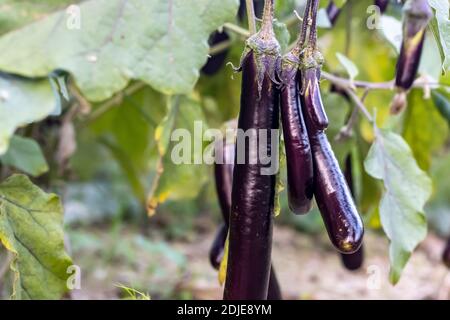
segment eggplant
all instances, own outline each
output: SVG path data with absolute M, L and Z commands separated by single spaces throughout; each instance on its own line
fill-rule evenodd
M 201 70 L 202 74 L 206 75 L 211 76 L 217 73 L 221 68 L 224 64 L 229 51 L 230 50 L 225 50 L 209 57 L 206 63 Z M 230 40 L 230 36 L 224 31 L 218 32 L 220 31 L 216 31 L 211 34 L 208 42 L 210 46 L 216 45 L 226 41 Z
M 397 89 L 397 93 L 394 97 L 390 109 L 392 114 L 398 114 L 406 107 L 407 103 L 406 93 L 412 86 L 415 79 L 421 58 L 427 25 L 431 19 L 433 14 L 427 0 L 408 0 L 405 4 L 403 10 L 404 15 L 403 28 L 403 38 L 400 53 L 396 67 L 396 72 L 395 85 Z
M 389 0 L 375 0 L 375 3 L 374 4 L 379 7 L 381 13 L 384 13 L 386 11 L 389 4 Z
M 362 243 L 360 247 L 356 252 L 349 254 L 345 254 L 341 253 L 340 256 L 341 256 L 341 260 L 345 268 L 350 271 L 354 271 L 358 270 L 362 267 L 364 260 L 364 247 Z
M 364 260 L 364 247 L 362 243 L 360 248 L 354 253 L 348 254 L 340 253 L 341 259 L 343 265 L 347 270 L 354 271 L 359 269 L 362 267 Z M 352 169 L 352 160 L 351 155 L 347 155 L 345 162 L 345 166 L 344 175 L 346 181 L 352 195 L 354 198 L 354 187 Z
M 224 223 L 219 227 L 211 248 L 209 257 L 212 266 L 217 270 L 218 270 L 223 257 L 225 244 L 227 236 L 229 223 L 229 214 L 231 210 L 231 201 L 233 174 L 233 163 L 235 156 L 235 148 L 234 144 L 229 143 L 225 140 L 217 143 L 215 149 L 218 154 L 222 156 L 221 162 L 215 162 L 215 173 L 216 189 L 223 217 Z M 282 299 L 280 287 L 272 265 L 270 276 L 267 300 L 280 300 Z
M 328 18 L 329 19 L 332 26 L 334 26 L 341 12 L 341 9 L 335 5 L 334 1 L 330 1 L 326 9 L 327 14 Z
M 315 48 L 310 48 L 302 53 L 301 61 L 302 107 L 312 150 L 314 177 L 314 196 L 332 244 L 342 253 L 355 253 L 361 245 L 364 232 L 362 221 L 357 211 L 349 188 L 331 147 L 325 132 L 328 122 L 321 98 L 319 83 L 321 66 L 323 62 L 323 58 Z
M 254 7 L 255 15 L 257 18 L 261 18 L 263 13 L 264 5 L 264 0 L 255 0 L 253 1 Z M 246 1 L 244 0 L 240 0 L 240 5 L 238 11 L 238 20 L 242 22 L 246 16 Z
M 404 7 L 403 38 L 400 55 L 397 65 L 396 75 L 396 79 L 395 83 L 397 87 L 405 90 L 409 90 L 414 82 L 419 65 L 424 41 L 426 30 L 428 23 L 432 17 L 432 11 L 428 3 L 428 0 L 408 0 Z
M 445 248 L 442 255 L 442 259 L 445 265 L 450 269 L 450 237 L 448 240 Z
M 230 218 L 229 247 L 227 270 L 224 293 L 224 300 L 267 300 L 271 265 L 272 230 L 273 225 L 276 173 L 271 174 L 265 171 L 271 164 L 264 164 L 258 156 L 255 162 L 250 162 L 249 150 L 252 155 L 259 153 L 252 149 L 249 139 L 239 142 L 239 135 L 237 141 L 237 149 L 242 142 L 245 152 L 245 162 L 237 161 L 239 154 L 236 154 L 233 176 L 232 203 Z M 241 102 L 238 124 L 238 131 L 246 132 L 251 129 L 271 131 L 279 128 L 279 94 L 275 80 L 276 71 L 280 56 L 280 47 L 275 37 L 272 24 L 273 18 L 273 0 L 266 0 L 265 5 L 261 30 L 247 40 L 240 67 L 242 71 Z M 273 152 L 277 152 L 278 147 L 271 146 L 278 141 L 272 141 L 272 134 L 268 134 L 268 143 L 264 146 L 267 155 L 271 156 Z
M 322 102 L 319 84 L 320 74 L 320 68 L 319 68 L 313 64 L 311 66 L 309 61 L 307 64 L 302 64 L 307 67 L 301 71 L 301 93 L 302 91 L 301 101 L 305 118 L 309 119 L 309 126 L 308 131 L 324 131 L 328 126 L 328 119 Z
M 287 181 L 288 203 L 291 211 L 297 214 L 303 214 L 309 212 L 312 206 L 313 190 L 313 167 L 311 151 L 307 129 L 303 117 L 300 99 L 300 89 L 298 84 L 299 68 L 299 49 L 296 47 L 282 58 L 280 76 L 282 85 L 280 91 L 280 100 L 282 125 L 285 144 L 287 171 Z
M 355 253 L 360 247 L 363 239 L 364 229 L 362 221 L 357 211 L 349 189 L 324 131 L 319 131 L 313 134 L 309 131 L 312 148 L 314 167 L 314 195 L 330 239 L 334 246 L 342 253 Z
M 235 153 L 235 148 L 234 143 L 226 143 L 226 141 L 221 141 L 216 144 L 215 150 L 223 155 L 221 163 L 216 162 L 214 166 L 215 180 L 216 190 L 223 218 L 223 219 L 228 229 L 229 221 L 229 216 L 231 208 L 232 180 L 233 182 L 233 172 Z

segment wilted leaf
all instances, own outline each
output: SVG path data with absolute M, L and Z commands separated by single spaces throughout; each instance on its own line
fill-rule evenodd
M 443 69 L 450 69 L 450 31 L 449 8 L 449 4 L 448 0 L 429 0 L 429 4 L 435 11 L 435 17 L 430 24 L 431 27 L 437 41 L 443 61 Z
M 384 182 L 384 190 L 379 209 L 382 226 L 390 241 L 390 259 L 391 263 L 390 280 L 393 284 L 397 283 L 403 269 L 416 246 L 425 238 L 427 230 L 426 218 L 423 209 L 431 194 L 431 180 L 418 166 L 407 143 L 398 135 L 389 131 L 376 129 L 376 138 L 365 161 L 365 169 L 371 176 Z
M 38 176 L 48 171 L 48 165 L 39 145 L 37 142 L 31 139 L 22 137 L 16 135 L 12 137 L 10 146 L 6 154 L 0 157 L 0 162 L 18 169 L 33 176 Z
M 13 299 L 59 299 L 68 290 L 66 281 L 69 275 L 67 269 L 72 263 L 70 258 L 65 251 L 64 246 L 62 206 L 59 197 L 53 194 L 47 194 L 31 183 L 25 175 L 13 175 L 0 185 L 0 241 L 7 249 L 15 255 L 11 265 L 11 270 L 15 273 L 13 286 L 14 290 Z
M 210 33 L 227 21 L 233 21 L 238 7 L 238 0 L 152 0 L 91 0 L 80 3 L 80 27 L 69 28 L 67 22 L 69 17 L 65 11 L 60 11 L 25 27 L 9 33 L 0 38 L 0 69 L 8 72 L 30 77 L 44 77 L 57 68 L 70 72 L 83 93 L 89 100 L 98 101 L 109 98 L 116 92 L 124 89 L 131 79 L 140 79 L 165 94 L 187 93 L 191 91 L 199 76 L 199 70 L 206 62 L 209 48 L 207 41 Z

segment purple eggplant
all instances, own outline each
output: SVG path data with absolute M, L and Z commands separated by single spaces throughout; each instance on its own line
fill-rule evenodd
M 334 26 L 341 12 L 341 9 L 334 3 L 335 2 L 331 0 L 326 9 L 327 14 L 332 26 Z
M 361 245 L 364 232 L 362 221 L 357 211 L 349 189 L 326 136 L 325 132 L 319 131 L 314 134 L 309 131 L 312 148 L 314 165 L 314 195 L 330 239 L 334 246 L 342 253 L 353 253 L 357 251 Z
M 328 119 L 323 106 L 319 85 L 320 73 L 320 68 L 314 65 L 304 64 L 306 67 L 301 72 L 301 88 L 302 94 L 301 99 L 304 115 L 306 119 L 309 119 L 309 124 L 308 131 L 312 130 L 313 132 L 325 130 L 328 126 Z
M 202 67 L 201 72 L 206 75 L 211 76 L 217 73 L 221 68 L 224 64 L 229 50 L 224 50 L 221 52 L 216 54 L 209 57 L 205 65 Z M 230 40 L 229 35 L 224 31 L 218 32 L 220 31 L 216 31 L 211 34 L 209 41 L 208 41 L 210 46 L 216 45 Z
M 219 154 L 222 161 L 215 163 L 215 174 L 216 188 L 223 216 L 224 222 L 219 228 L 210 251 L 210 262 L 213 267 L 218 270 L 223 256 L 226 239 L 228 231 L 229 221 L 229 214 L 231 210 L 231 201 L 233 174 L 233 163 L 235 156 L 235 148 L 234 143 L 227 143 L 225 138 L 223 142 L 218 142 L 215 149 Z M 282 298 L 279 284 L 272 265 L 270 276 L 267 300 L 281 300 Z
M 214 269 L 219 270 L 220 265 L 223 257 L 225 244 L 228 232 L 228 226 L 224 223 L 222 223 L 219 228 L 217 232 L 212 245 L 210 249 L 209 256 L 210 262 Z
M 356 252 L 349 254 L 344 254 L 342 253 L 340 254 L 342 263 L 346 269 L 350 271 L 354 271 L 358 270 L 362 267 L 364 260 L 364 247 L 362 243 L 360 247 Z
M 229 217 L 231 205 L 232 184 L 233 178 L 233 172 L 235 153 L 235 148 L 234 143 L 226 143 L 226 141 L 221 141 L 216 144 L 216 152 L 222 153 L 222 158 L 220 163 L 216 162 L 214 167 L 215 179 L 216 190 L 221 210 L 223 216 L 223 220 L 226 224 L 227 228 L 229 223 Z
M 244 147 L 245 155 L 236 154 L 233 176 L 232 205 L 230 217 L 229 250 L 224 295 L 224 300 L 267 300 L 271 265 L 271 255 L 276 173 L 265 172 L 271 164 L 265 164 L 258 156 L 255 162 L 250 162 L 250 157 L 258 153 L 248 139 L 239 142 L 239 135 L 237 141 L 237 151 L 241 150 L 239 143 Z M 238 131 L 248 132 L 251 128 L 259 132 L 263 131 L 267 132 L 268 141 L 264 147 L 265 154 L 271 156 L 273 152 L 277 152 L 277 148 L 271 145 L 277 142 L 272 140 L 271 129 L 279 129 L 279 94 L 275 80 L 280 53 L 280 47 L 275 37 L 272 24 L 273 18 L 273 0 L 266 0 L 265 5 L 261 30 L 247 40 L 240 68 L 242 72 L 241 103 L 238 124 Z M 242 155 L 245 161 L 236 161 Z
M 314 166 L 314 195 L 330 239 L 334 246 L 342 253 L 353 253 L 357 251 L 361 244 L 364 232 L 362 221 L 356 209 L 351 193 L 324 131 L 328 122 L 321 98 L 319 83 L 321 66 L 323 59 L 318 51 L 314 47 L 304 51 L 302 57 L 301 72 L 302 96 L 302 106 L 311 146 Z
M 374 4 L 379 7 L 381 13 L 384 13 L 386 10 L 389 4 L 389 0 L 375 0 Z
M 405 3 L 404 10 L 403 38 L 400 55 L 397 65 L 396 78 L 395 83 L 397 87 L 405 90 L 409 90 L 414 82 L 420 61 L 426 30 L 426 28 L 432 16 L 432 12 L 427 0 L 410 0 Z
M 362 243 L 360 248 L 354 253 L 346 254 L 340 253 L 342 263 L 347 270 L 354 271 L 359 269 L 362 267 L 364 260 L 364 247 Z M 354 198 L 354 188 L 352 164 L 352 159 L 350 154 L 346 158 L 345 165 L 344 176 L 351 193 Z
M 450 237 L 448 240 L 445 248 L 442 255 L 442 259 L 445 265 L 450 269 Z
M 295 48 L 282 58 L 281 69 L 281 79 L 282 85 L 280 91 L 280 97 L 281 115 L 285 146 L 287 170 L 287 179 L 288 201 L 291 211 L 297 214 L 303 214 L 309 212 L 312 206 L 313 190 L 313 167 L 311 151 L 307 129 L 303 118 L 298 81 L 299 72 L 298 71 L 300 61 L 298 48 Z

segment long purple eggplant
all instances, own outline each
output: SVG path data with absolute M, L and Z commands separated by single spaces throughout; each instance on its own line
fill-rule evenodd
M 218 229 L 209 252 L 209 258 L 210 262 L 214 269 L 219 270 L 220 265 L 223 257 L 225 244 L 228 232 L 228 225 L 224 223 L 222 223 Z
M 326 228 L 331 241 L 338 250 L 343 253 L 353 253 L 357 251 L 361 245 L 364 232 L 363 224 L 358 213 L 346 182 L 326 136 L 325 132 L 320 131 L 315 134 L 310 133 L 310 139 L 313 151 L 314 167 L 314 194 Z
M 410 89 L 414 81 L 419 65 L 427 26 L 432 16 L 432 12 L 427 0 L 408 0 L 404 7 L 403 40 L 399 59 L 397 64 L 396 81 L 395 83 L 397 87 L 406 90 Z
M 396 114 L 400 113 L 407 105 L 406 93 L 412 86 L 416 76 L 421 58 L 426 31 L 428 23 L 432 17 L 432 11 L 427 0 L 408 0 L 405 4 L 403 10 L 404 14 L 403 29 L 403 37 L 400 54 L 397 62 L 395 84 L 398 92 L 393 99 L 391 106 L 391 113 Z
M 280 97 L 281 115 L 286 154 L 287 174 L 287 183 L 288 201 L 291 211 L 297 214 L 303 214 L 309 212 L 312 206 L 313 190 L 313 164 L 309 139 L 305 123 L 303 117 L 300 99 L 300 89 L 298 83 L 299 71 L 298 73 L 300 59 L 299 56 L 299 48 L 297 47 L 290 52 L 283 56 L 281 66 L 281 79 L 282 85 L 280 91 Z
M 221 52 L 216 54 L 209 57 L 205 65 L 202 67 L 201 72 L 206 75 L 211 76 L 217 73 L 221 68 L 224 64 L 229 50 L 224 50 Z M 211 34 L 209 41 L 208 41 L 210 46 L 216 45 L 228 41 L 231 37 L 224 31 L 218 32 L 220 31 L 216 31 Z
M 218 270 L 223 257 L 225 244 L 228 231 L 229 221 L 229 214 L 231 210 L 231 201 L 233 174 L 233 164 L 235 156 L 235 148 L 234 143 L 227 143 L 225 138 L 224 141 L 217 142 L 215 149 L 218 153 L 222 161 L 215 163 L 215 173 L 216 189 L 220 204 L 224 222 L 219 228 L 216 235 L 210 250 L 210 262 L 213 267 Z M 273 266 L 271 268 L 267 300 L 281 300 L 282 298 L 280 288 Z
M 445 248 L 442 255 L 442 259 L 445 265 L 450 269 L 450 237 L 448 240 Z
M 324 131 L 328 122 L 321 98 L 319 83 L 322 58 L 319 52 L 313 47 L 303 52 L 301 65 L 302 99 L 302 106 L 311 146 L 314 166 L 314 195 L 330 239 L 334 246 L 342 253 L 354 253 L 360 248 L 364 232 L 362 221 L 358 213 L 348 186 Z
M 389 0 L 375 0 L 374 4 L 378 6 L 380 10 L 381 13 L 384 13 L 386 10 L 389 4 Z
M 335 1 L 330 1 L 326 9 L 327 15 L 330 21 L 332 26 L 334 26 L 335 25 L 338 18 L 340 16 L 341 10 L 334 2 Z
M 272 231 L 276 177 L 276 173 L 270 174 L 263 174 L 270 165 L 264 164 L 258 156 L 256 163 L 250 162 L 249 152 L 253 155 L 259 153 L 252 148 L 247 138 L 239 143 L 239 135 L 237 141 L 237 149 L 242 142 L 245 152 L 245 164 L 237 160 L 240 155 L 236 154 L 235 164 L 233 176 L 232 201 L 232 207 L 230 216 L 229 249 L 224 295 L 224 300 L 267 300 L 271 265 Z M 263 130 L 269 131 L 267 143 L 264 150 L 269 157 L 278 150 L 271 145 L 279 141 L 272 141 L 271 129 L 279 129 L 279 106 L 277 85 L 274 81 L 280 54 L 280 47 L 275 37 L 272 24 L 273 16 L 273 0 L 266 0 L 264 10 L 262 28 L 258 33 L 248 39 L 241 63 L 242 75 L 241 100 L 238 128 L 244 132 L 250 129 Z

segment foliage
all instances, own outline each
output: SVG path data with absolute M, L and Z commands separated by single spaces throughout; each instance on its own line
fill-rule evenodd
M 0 6 L 0 163 L 3 182 L 0 186 L 0 238 L 4 247 L 15 254 L 11 269 L 14 275 L 14 298 L 60 298 L 65 291 L 66 267 L 72 263 L 63 248 L 62 209 L 57 196 L 43 192 L 23 175 L 10 175 L 15 172 L 22 172 L 38 178 L 33 181 L 43 188 L 60 191 L 68 185 L 69 195 L 89 202 L 87 212 L 134 210 L 143 215 L 146 200 L 149 214 L 153 214 L 165 202 L 199 199 L 214 203 L 210 170 L 206 164 L 176 165 L 170 159 L 176 143 L 170 139 L 173 129 L 184 128 L 193 133 L 194 120 L 202 121 L 204 129 L 221 127 L 224 122 L 238 115 L 241 76 L 225 65 L 213 76 L 201 75 L 201 69 L 208 58 L 208 37 L 226 23 L 247 27 L 235 18 L 239 0 L 154 0 L 18 1 L 4 0 Z M 341 166 L 349 154 L 352 158 L 357 202 L 368 227 L 383 227 L 390 241 L 391 281 L 395 283 L 413 250 L 426 235 L 426 210 L 435 213 L 448 207 L 445 191 L 443 156 L 448 153 L 450 110 L 450 74 L 441 72 L 450 68 L 450 29 L 448 0 L 430 0 L 435 16 L 429 26 L 419 74 L 431 87 L 417 88 L 408 93 L 408 109 L 395 117 L 388 112 L 394 93 L 389 86 L 368 91 L 363 101 L 376 125 L 360 115 L 350 130 L 350 137 L 340 136 L 356 104 L 347 96 L 330 90 L 332 82 L 322 79 L 321 88 L 330 123 L 327 133 Z M 392 2 L 388 14 L 382 17 L 377 28 L 368 28 L 368 7 L 373 0 L 334 1 L 343 10 L 334 27 L 320 22 L 319 47 L 325 58 L 324 70 L 348 81 L 350 89 L 360 98 L 365 94 L 363 89 L 352 87 L 358 80 L 381 85 L 393 79 L 401 34 L 401 5 Z M 300 8 L 304 0 L 276 1 L 277 35 L 285 51 L 298 34 L 298 21 L 292 12 Z M 230 37 L 226 61 L 238 65 L 245 35 L 224 26 Z M 67 159 L 56 159 L 55 153 L 60 141 L 70 142 L 76 152 Z M 192 161 L 203 154 L 205 144 L 187 154 Z M 62 129 L 63 125 L 73 128 L 75 133 L 73 142 Z M 68 4 L 78 4 L 80 19 L 77 26 L 76 11 L 67 10 Z M 106 200 L 87 196 L 96 189 Z M 74 198 L 63 201 L 73 209 Z M 321 1 L 322 11 L 329 1 Z M 192 206 L 197 213 L 201 208 Z

